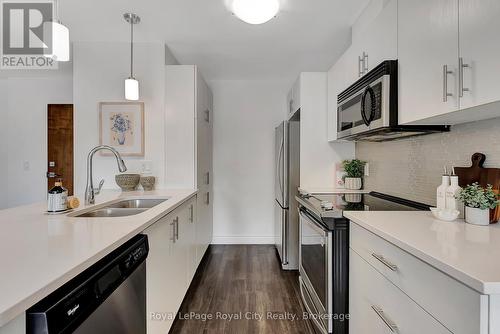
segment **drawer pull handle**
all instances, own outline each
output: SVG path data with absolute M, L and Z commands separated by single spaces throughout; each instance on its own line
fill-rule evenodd
M 375 258 L 391 270 L 394 271 L 398 270 L 397 269 L 397 266 L 388 261 L 381 255 L 374 253 L 372 253 L 372 256 Z
M 374 311 L 388 327 L 393 333 L 399 333 L 398 326 L 384 314 L 384 312 L 380 307 L 373 305 L 371 307 Z

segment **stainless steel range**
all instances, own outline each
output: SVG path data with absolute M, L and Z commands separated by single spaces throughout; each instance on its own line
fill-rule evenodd
M 430 206 L 375 192 L 367 194 L 301 195 L 296 197 L 299 204 L 300 223 L 299 228 L 299 256 L 300 288 L 303 302 L 316 328 L 319 333 L 328 333 L 343 334 L 348 333 L 348 310 L 349 222 L 343 215 L 343 211 L 358 211 L 362 210 L 381 211 L 403 211 L 428 210 Z

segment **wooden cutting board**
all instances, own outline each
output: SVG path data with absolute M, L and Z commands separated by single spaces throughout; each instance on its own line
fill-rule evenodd
M 493 187 L 494 191 L 500 192 L 500 168 L 484 168 L 483 166 L 486 159 L 485 155 L 481 153 L 474 153 L 471 158 L 472 164 L 470 167 L 454 167 L 455 172 L 459 179 L 459 184 L 462 188 L 475 182 L 477 182 L 484 188 L 490 183 Z M 491 210 L 490 215 L 491 221 L 497 221 L 500 217 L 500 207 L 494 210 Z
M 486 187 L 490 183 L 493 187 L 493 189 L 500 189 L 500 168 L 484 168 L 483 166 L 486 159 L 485 155 L 481 153 L 474 153 L 471 158 L 472 164 L 470 167 L 454 167 L 455 172 L 459 179 L 459 184 L 462 188 L 475 182 L 478 182 L 482 187 Z

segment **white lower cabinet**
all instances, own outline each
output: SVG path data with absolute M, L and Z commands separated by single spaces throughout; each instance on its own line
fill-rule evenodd
M 350 318 L 349 327 L 350 333 L 363 334 L 386 334 L 390 333 L 411 334 L 447 334 L 451 333 L 435 319 L 378 272 L 355 252 L 350 250 L 350 279 L 349 300 Z
M 197 225 L 197 196 L 195 196 L 149 227 L 144 233 L 148 235 L 150 249 L 147 261 L 147 334 L 166 334 L 171 327 L 185 295 L 193 278 L 199 263 L 196 256 L 198 249 L 196 241 Z
M 350 309 L 351 319 L 350 323 L 351 333 L 372 333 L 369 329 L 372 323 L 378 328 L 381 322 L 388 329 L 392 321 L 398 328 L 397 333 L 435 333 L 474 334 L 500 333 L 489 329 L 488 318 L 492 313 L 490 309 L 491 296 L 483 295 L 437 269 L 408 252 L 398 247 L 376 234 L 354 223 L 350 226 Z

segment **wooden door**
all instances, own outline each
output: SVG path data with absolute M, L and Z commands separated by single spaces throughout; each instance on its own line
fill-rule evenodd
M 48 135 L 47 150 L 48 154 L 47 159 L 47 171 L 48 189 L 52 188 L 58 179 L 62 179 L 64 187 L 68 189 L 68 194 L 73 196 L 73 179 L 74 175 L 73 144 L 74 137 L 73 126 L 73 105 L 69 104 L 49 104 L 47 113 Z

